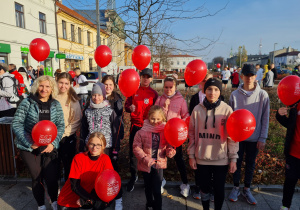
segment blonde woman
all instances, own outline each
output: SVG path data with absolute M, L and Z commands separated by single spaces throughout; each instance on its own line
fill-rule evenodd
M 52 208 L 57 209 L 58 182 L 59 172 L 59 163 L 57 150 L 65 128 L 64 121 L 64 117 L 61 105 L 55 98 L 58 92 L 55 80 L 49 76 L 41 76 L 35 80 L 31 89 L 31 93 L 28 98 L 24 99 L 18 107 L 12 124 L 12 128 L 16 136 L 15 141 L 15 145 L 20 151 L 20 156 L 29 169 L 32 179 L 32 191 L 38 206 L 38 210 L 46 210 L 45 203 L 43 181 L 44 179 L 47 186 L 47 190 L 52 202 Z M 57 126 L 57 135 L 55 139 L 52 143 L 45 146 L 39 146 L 34 143 L 31 136 L 32 129 L 36 123 L 43 120 L 50 120 Z

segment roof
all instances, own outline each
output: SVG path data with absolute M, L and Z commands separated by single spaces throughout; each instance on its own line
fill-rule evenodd
M 280 54 L 275 56 L 276 57 L 292 56 L 297 56 L 300 52 L 300 51 L 292 51 L 294 52 L 289 52 Z
M 56 5 L 58 6 L 60 11 L 62 11 L 75 18 L 81 21 L 94 28 L 97 28 L 97 26 L 89 20 L 84 17 L 83 16 L 79 14 L 75 11 L 56 1 Z M 106 34 L 108 33 L 105 30 L 101 29 L 101 33 L 102 32 Z

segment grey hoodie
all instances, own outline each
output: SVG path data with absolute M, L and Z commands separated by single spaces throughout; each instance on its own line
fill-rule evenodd
M 268 93 L 260 88 L 260 86 L 255 84 L 255 90 L 249 94 L 243 89 L 243 84 L 240 85 L 238 89 L 232 92 L 229 100 L 229 104 L 234 111 L 240 109 L 246 109 L 250 111 L 254 116 L 256 120 L 256 128 L 253 134 L 247 139 L 245 141 L 251 142 L 255 142 L 259 141 L 265 143 L 268 135 L 269 120 L 270 110 L 270 103 Z

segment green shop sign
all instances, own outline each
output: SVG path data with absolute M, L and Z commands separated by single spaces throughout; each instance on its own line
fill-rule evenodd
M 54 54 L 55 52 L 54 51 L 50 51 L 50 53 L 48 57 L 49 58 L 54 58 Z
M 66 55 L 62 53 L 57 53 L 56 56 L 56 58 L 61 59 L 65 59 L 66 57 Z
M 25 47 L 20 47 L 22 53 L 28 54 L 29 52 L 29 48 Z
M 11 53 L 11 49 L 10 44 L 6 44 L 0 43 L 0 53 Z

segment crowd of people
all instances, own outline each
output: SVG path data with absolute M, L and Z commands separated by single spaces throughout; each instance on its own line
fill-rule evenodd
M 255 205 L 257 202 L 250 189 L 255 166 L 256 157 L 259 151 L 264 149 L 268 134 L 270 107 L 269 94 L 259 86 L 270 71 L 270 78 L 263 83 L 266 88 L 273 78 L 272 65 L 267 72 L 256 66 L 246 64 L 231 75 L 228 69 L 225 70 L 221 81 L 208 72 L 203 81 L 199 84 L 199 92 L 192 96 L 189 106 L 177 87 L 177 79 L 173 76 L 168 76 L 164 79 L 162 96 L 149 86 L 153 79 L 152 70 L 147 68 L 140 72 L 140 86 L 134 95 L 126 99 L 125 103 L 116 90 L 117 85 L 113 76 L 107 75 L 93 86 L 90 97 L 86 88 L 87 81 L 78 68 L 74 69 L 76 75 L 73 79 L 69 73 L 59 72 L 53 77 L 42 75 L 41 70 L 33 71 L 30 66 L 25 70 L 22 66 L 17 72 L 15 65 L 0 64 L 0 81 L 1 85 L 0 116 L 14 116 L 12 127 L 15 137 L 15 145 L 19 149 L 21 158 L 29 170 L 32 180 L 32 192 L 40 210 L 46 209 L 44 182 L 51 200 L 52 209 L 76 209 L 83 208 L 104 209 L 110 204 L 103 201 L 98 197 L 94 187 L 97 175 L 106 169 L 113 169 L 118 172 L 118 156 L 121 141 L 124 137 L 123 110 L 131 114 L 131 122 L 128 149 L 129 153 L 131 178 L 126 186 L 126 192 L 132 192 L 138 177 L 138 170 L 142 173 L 145 185 L 146 209 L 162 210 L 162 195 L 166 181 L 163 176 L 163 170 L 167 170 L 167 158 L 174 158 L 181 178 L 180 192 L 185 198 L 191 194 L 190 182 L 195 181 L 195 187 L 192 194 L 193 198 L 202 201 L 203 209 L 208 210 L 212 200 L 216 210 L 222 209 L 225 196 L 225 183 L 227 173 L 232 173 L 234 186 L 228 199 L 235 203 L 241 194 L 249 204 Z M 288 128 L 285 146 L 286 164 L 286 176 L 281 209 L 288 209 L 291 205 L 294 189 L 300 175 L 299 167 L 300 161 L 299 147 L 300 143 L 300 118 L 297 114 L 300 108 L 297 102 L 290 110 L 285 107 L 278 110 L 276 117 L 281 124 Z M 227 135 L 226 122 L 231 113 L 239 109 L 248 109 L 256 118 L 256 128 L 252 136 L 242 142 L 235 142 Z M 164 128 L 167 121 L 173 118 L 186 119 L 190 116 L 188 148 L 185 152 L 181 146 L 176 148 L 169 145 L 164 136 Z M 57 136 L 53 142 L 45 146 L 40 146 L 33 142 L 31 134 L 34 125 L 41 120 L 51 120 L 57 126 Z M 229 78 L 237 89 L 232 92 L 228 104 L 224 102 L 224 98 L 221 94 L 224 86 L 226 90 Z M 183 156 L 184 152 L 188 155 L 189 165 L 194 171 L 194 180 L 188 180 L 186 165 Z M 116 210 L 123 209 L 122 188 L 114 200 Z M 245 161 L 245 175 L 243 188 L 240 188 L 242 161 Z M 15 94 L 26 96 L 18 103 L 11 103 L 10 99 Z M 59 181 L 62 164 L 65 183 L 59 193 Z M 14 77 L 22 84 L 17 93 L 11 89 L 14 84 Z M 80 129 L 79 142 L 77 133 Z M 74 87 L 79 89 L 76 94 Z

